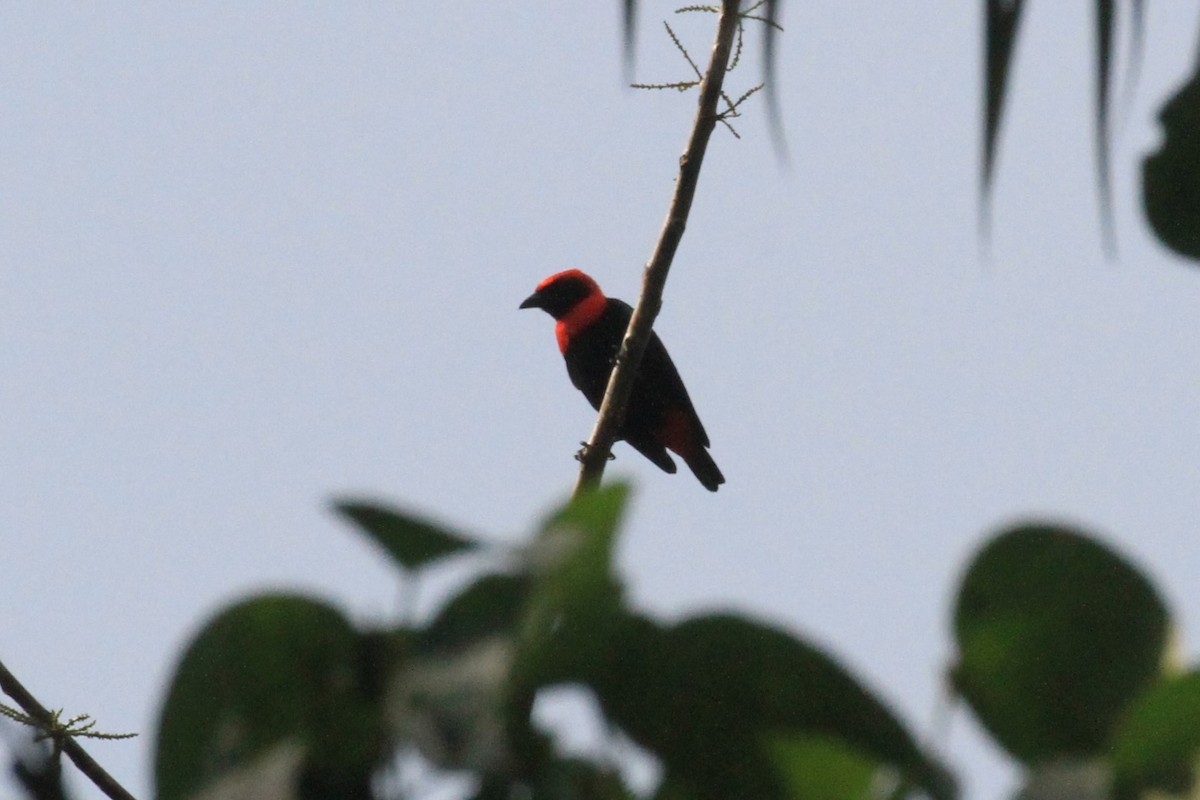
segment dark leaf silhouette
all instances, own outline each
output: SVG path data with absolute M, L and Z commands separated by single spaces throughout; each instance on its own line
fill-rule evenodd
M 1032 524 L 1011 528 L 988 543 L 973 560 L 959 589 L 953 622 L 960 656 L 953 672 L 955 686 L 993 737 L 1016 758 L 1028 764 L 1099 755 L 1106 750 L 1115 724 L 1135 697 L 1157 678 L 1167 639 L 1168 613 L 1156 590 L 1140 572 L 1111 550 L 1082 533 L 1057 525 Z
M 1142 166 L 1142 186 L 1143 202 L 1147 219 L 1154 233 L 1163 244 L 1180 255 L 1200 261 L 1200 135 L 1200 64 L 1199 60 L 1196 72 L 1164 106 L 1159 116 L 1164 132 L 1164 140 L 1160 148 L 1145 159 Z
M 240 781 L 263 787 L 303 789 L 306 797 L 368 798 L 370 773 L 384 751 L 377 699 L 364 671 L 365 641 L 338 610 L 312 599 L 295 595 L 265 595 L 245 600 L 221 612 L 193 639 L 176 670 L 160 719 L 155 758 L 156 796 L 165 800 L 188 797 L 221 781 Z
M 987 0 L 985 15 L 984 52 L 985 109 L 981 185 L 981 223 L 986 237 L 990 227 L 990 199 L 995 167 L 999 130 L 1003 114 L 1010 72 L 1012 54 L 1015 48 L 1024 0 Z
M 477 542 L 411 514 L 375 503 L 344 500 L 334 503 L 335 510 L 350 520 L 395 559 L 405 569 L 414 570 L 445 557 L 477 547 Z
M 1102 238 L 1106 250 L 1110 255 L 1115 252 L 1115 231 L 1112 208 L 1110 165 L 1110 96 L 1113 53 L 1113 34 L 1115 26 L 1115 0 L 1096 0 L 1096 44 L 1096 102 L 1095 109 L 1096 165 L 1098 180 Z
M 767 625 L 729 614 L 712 614 L 667 626 L 637 615 L 629 615 L 605 662 L 596 663 L 589 681 L 608 717 L 662 760 L 667 774 L 659 796 L 710 798 L 745 797 L 794 797 L 806 779 L 808 788 L 861 785 L 864 771 L 886 766 L 897 769 L 908 786 L 917 786 L 935 800 L 952 800 L 956 795 L 955 783 L 940 765 L 925 756 L 894 714 L 829 655 L 802 640 Z M 816 749 L 836 772 L 823 776 L 796 774 L 813 756 Z

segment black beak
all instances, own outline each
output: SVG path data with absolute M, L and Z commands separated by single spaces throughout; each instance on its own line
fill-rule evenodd
M 540 293 L 536 292 L 527 298 L 520 304 L 519 309 L 538 308 L 543 308 L 543 299 Z

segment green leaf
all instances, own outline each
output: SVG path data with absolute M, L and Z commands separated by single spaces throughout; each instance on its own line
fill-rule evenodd
M 1143 695 L 1132 707 L 1118 728 L 1114 739 L 1111 761 L 1118 797 L 1138 797 L 1151 790 L 1183 795 L 1190 792 L 1200 758 L 1200 670 L 1164 680 Z
M 777 629 L 733 615 L 709 615 L 664 628 L 648 619 L 629 616 L 614 640 L 620 644 L 607 661 L 597 665 L 588 680 L 607 715 L 642 746 L 659 756 L 665 766 L 668 795 L 702 798 L 750 797 L 765 798 L 793 796 L 788 788 L 795 777 L 787 763 L 780 764 L 779 742 L 830 741 L 866 760 L 895 767 L 903 779 L 941 800 L 956 797 L 953 781 L 942 767 L 923 755 L 910 734 L 886 706 L 822 651 Z
M 1159 116 L 1165 135 L 1162 146 L 1144 160 L 1142 173 L 1143 200 L 1146 216 L 1155 234 L 1164 245 L 1180 255 L 1200 261 L 1200 138 L 1195 133 L 1200 130 L 1200 69 L 1164 106 Z
M 798 736 L 778 736 L 768 743 L 768 747 L 790 796 L 807 800 L 865 800 L 873 796 L 871 790 L 876 781 L 880 765 L 835 737 L 802 734 Z
M 524 575 L 493 574 L 482 576 L 449 600 L 421 633 L 401 681 L 395 684 L 389 698 L 389 719 L 398 737 L 412 743 L 429 762 L 443 769 L 475 771 L 481 777 L 490 775 L 511 757 L 510 735 L 528 725 L 507 726 L 509 691 L 516 640 L 529 595 L 530 580 Z
M 611 548 L 631 492 L 630 484 L 623 482 L 614 482 L 603 487 L 587 490 L 569 501 L 560 509 L 550 515 L 542 525 L 540 536 L 543 540 L 557 536 L 563 528 L 574 528 L 580 530 L 598 546 Z
M 953 622 L 959 653 L 953 676 L 957 688 L 986 728 L 1007 751 L 1027 765 L 1057 759 L 1085 759 L 1105 752 L 1115 722 L 1138 694 L 1158 676 L 1168 630 L 1168 613 L 1156 590 L 1142 574 L 1109 549 L 1078 531 L 1046 524 L 1029 524 L 1010 529 L 990 541 L 973 559 L 959 589 Z
M 557 755 L 550 746 L 546 746 L 547 751 L 532 769 L 527 770 L 523 778 L 489 776 L 482 781 L 478 790 L 470 800 L 511 800 L 516 797 L 530 800 L 638 800 L 624 784 L 619 773 L 611 766 L 602 766 L 586 760 Z
M 440 651 L 456 649 L 495 635 L 514 635 L 519 624 L 528 598 L 530 581 L 527 577 L 492 573 L 481 577 L 446 602 L 421 635 L 421 646 L 424 651 Z
M 636 796 L 625 785 L 619 773 L 611 767 L 604 767 L 579 758 L 552 757 L 540 765 L 530 790 L 530 800 L 635 800 Z
M 580 663 L 593 661 L 608 644 L 601 631 L 603 616 L 619 604 L 619 590 L 611 574 L 612 547 L 629 488 L 616 484 L 600 490 L 587 492 L 548 518 L 534 543 L 527 550 L 520 574 L 483 576 L 447 603 L 419 637 L 419 646 L 406 671 L 404 683 L 393 696 L 391 717 L 401 735 L 414 743 L 430 761 L 445 768 L 472 769 L 492 780 L 501 763 L 512 756 L 527 764 L 538 738 L 529 726 L 529 712 L 538 687 L 570 678 Z
M 1059 759 L 1038 764 L 1025 771 L 1022 788 L 1014 794 L 1015 800 L 1112 800 L 1111 772 L 1105 759 L 1092 757 L 1085 759 Z
M 621 589 L 612 567 L 616 537 L 630 491 L 627 484 L 617 483 L 585 492 L 548 518 L 527 558 L 534 584 L 524 623 L 518 666 L 519 679 L 529 687 L 570 680 L 583 668 L 601 658 L 609 645 L 605 632 L 619 616 Z
M 477 547 L 478 542 L 428 521 L 395 509 L 374 503 L 344 500 L 334 503 L 335 510 L 350 520 L 388 553 L 405 569 L 416 570 L 444 558 Z
M 161 715 L 156 741 L 155 778 L 159 800 L 187 798 L 224 780 L 257 781 L 254 785 L 303 782 L 307 797 L 368 797 L 370 774 L 384 752 L 377 709 L 363 675 L 364 641 L 338 610 L 304 596 L 264 595 L 237 603 L 210 621 L 188 647 L 174 675 Z
M 510 752 L 506 722 L 506 690 L 510 678 L 514 646 L 511 636 L 495 635 L 448 649 L 415 655 L 406 663 L 402 678 L 394 683 L 388 695 L 387 719 L 398 739 L 412 745 L 432 764 L 442 769 L 471 771 L 482 776 L 506 771 Z

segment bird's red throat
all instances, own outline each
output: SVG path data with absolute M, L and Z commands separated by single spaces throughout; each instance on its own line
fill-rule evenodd
M 555 331 L 558 344 L 561 353 L 565 353 L 572 338 L 590 326 L 603 314 L 608 299 L 600 292 L 593 292 L 585 297 L 574 306 L 562 317 L 557 320 Z

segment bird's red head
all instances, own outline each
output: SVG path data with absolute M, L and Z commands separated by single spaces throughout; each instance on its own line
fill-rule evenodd
M 557 273 L 545 279 L 538 284 L 534 293 L 520 304 L 520 308 L 541 308 L 556 319 L 562 319 L 571 313 L 579 304 L 597 296 L 603 299 L 603 294 L 597 283 L 588 275 L 576 268 Z
M 590 276 L 576 268 L 554 274 L 538 284 L 534 293 L 522 302 L 518 308 L 542 308 L 557 321 L 556 334 L 561 352 L 565 352 L 571 337 L 594 323 L 605 310 L 607 299 L 598 285 Z

